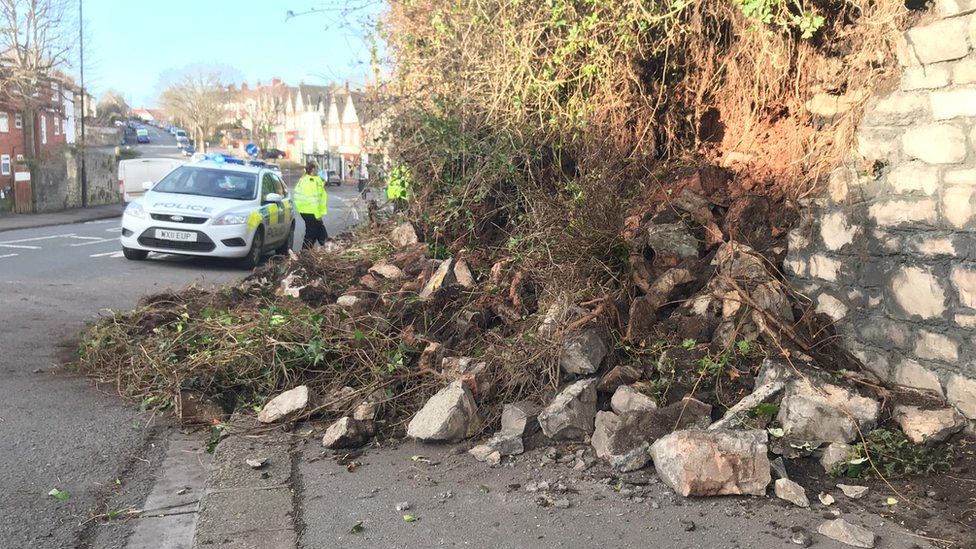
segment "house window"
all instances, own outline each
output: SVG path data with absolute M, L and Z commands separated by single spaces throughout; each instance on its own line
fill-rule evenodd
M 2 155 L 0 158 L 0 175 L 11 175 L 11 159 L 10 155 Z
M 20 129 L 24 128 L 23 127 L 23 115 L 20 113 L 15 113 L 15 128 Z
M 0 112 L 0 132 L 5 133 L 9 132 L 9 114 L 6 112 Z
M 40 118 L 41 140 L 41 144 L 47 144 L 47 135 L 46 116 L 42 114 Z
M 54 130 L 54 135 L 59 135 L 60 131 L 60 117 L 56 116 L 53 118 Z

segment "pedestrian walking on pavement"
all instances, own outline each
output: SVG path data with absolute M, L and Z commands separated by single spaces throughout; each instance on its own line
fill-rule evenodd
M 305 167 L 305 173 L 297 182 L 294 192 L 294 206 L 303 219 L 306 227 L 303 243 L 303 249 L 308 249 L 313 247 L 315 243 L 324 244 L 329 237 L 324 224 L 324 217 L 327 213 L 327 194 L 324 181 L 316 173 L 316 163 L 309 161 Z

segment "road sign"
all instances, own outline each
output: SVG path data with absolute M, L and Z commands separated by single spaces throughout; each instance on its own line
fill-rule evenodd
M 253 143 L 250 143 L 245 146 L 245 151 L 249 156 L 253 157 L 257 157 L 259 150 L 257 146 Z

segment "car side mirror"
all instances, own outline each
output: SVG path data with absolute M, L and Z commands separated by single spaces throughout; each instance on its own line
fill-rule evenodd
M 154 183 L 150 181 L 147 181 L 142 183 L 142 188 L 147 191 L 151 190 L 153 188 L 154 184 Z
M 281 203 L 285 197 L 277 193 L 268 193 L 264 198 L 263 203 Z

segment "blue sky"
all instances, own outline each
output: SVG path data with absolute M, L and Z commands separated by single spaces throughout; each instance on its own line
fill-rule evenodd
M 251 84 L 277 77 L 292 85 L 302 80 L 309 84 L 349 80 L 360 84 L 370 72 L 368 46 L 361 30 L 362 12 L 347 16 L 335 11 L 324 11 L 286 19 L 288 9 L 300 13 L 328 5 L 322 0 L 85 0 L 84 15 L 86 29 L 85 56 L 86 86 L 98 97 L 109 88 L 121 91 L 131 106 L 151 105 L 165 81 L 177 78 L 187 68 L 215 68 L 235 79 L 242 78 Z M 377 11 L 377 3 L 367 0 L 373 13 Z

